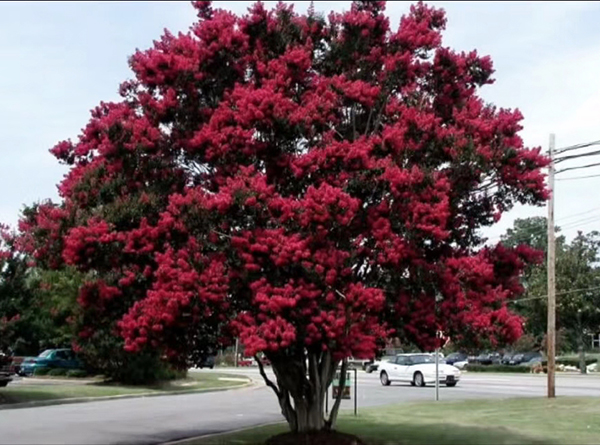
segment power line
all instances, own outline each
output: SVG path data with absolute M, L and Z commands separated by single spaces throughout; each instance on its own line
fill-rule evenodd
M 586 211 L 573 214 L 565 216 L 566 217 L 557 218 L 558 221 L 563 221 L 575 217 L 579 216 L 584 215 L 595 212 L 600 211 L 600 207 L 595 207 L 597 208 L 590 209 Z
M 583 220 L 567 224 L 565 226 L 561 227 L 560 226 L 561 230 L 570 230 L 584 226 L 598 222 L 600 222 L 600 217 L 595 216 L 595 217 L 590 218 Z
M 561 158 L 557 158 L 554 163 L 557 164 L 564 161 L 576 159 L 578 158 L 592 156 L 600 154 L 600 150 L 599 150 L 591 152 L 580 154 L 565 156 Z
M 596 286 L 597 287 L 575 289 L 568 291 L 557 293 L 556 292 L 556 296 L 560 296 L 569 294 L 574 293 L 600 289 L 600 286 Z M 540 296 L 525 298 L 523 299 L 511 300 L 512 304 L 513 303 L 524 301 L 528 301 L 533 300 L 547 298 L 547 295 L 542 295 L 544 296 Z
M 600 177 L 600 174 L 597 174 L 593 175 L 588 175 L 575 177 L 565 178 L 556 178 L 556 181 L 564 181 L 573 180 L 586 179 L 591 178 Z
M 562 148 L 555 151 L 555 154 L 560 154 L 566 152 L 583 148 L 585 148 L 596 145 L 600 145 L 600 140 L 596 141 L 595 141 L 587 143 L 577 144 L 575 145 Z
M 588 168 L 600 165 L 600 163 L 592 163 L 594 164 L 590 164 L 582 166 L 577 167 L 573 167 L 562 169 L 557 171 L 556 174 L 559 174 L 567 171 Z

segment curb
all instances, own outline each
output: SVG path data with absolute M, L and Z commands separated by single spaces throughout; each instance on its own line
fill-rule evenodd
M 278 421 L 268 422 L 255 425 L 214 433 L 210 433 L 198 436 L 187 438 L 162 443 L 159 445 L 185 445 L 192 444 L 199 440 L 212 438 L 227 435 L 259 428 L 273 425 L 284 424 L 286 421 L 280 420 Z
M 28 408 L 70 404 L 103 401 L 138 398 L 157 397 L 161 396 L 193 394 L 234 390 L 241 389 L 249 389 L 257 384 L 250 379 L 248 382 L 242 385 L 235 385 L 217 388 L 210 388 L 186 391 L 166 391 L 149 393 L 131 394 L 95 397 L 85 397 L 58 399 L 43 401 L 38 401 L 10 404 L 0 404 L 0 411 L 11 409 L 21 409 Z

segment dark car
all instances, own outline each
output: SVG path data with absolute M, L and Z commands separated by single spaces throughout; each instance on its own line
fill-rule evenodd
M 82 369 L 82 364 L 73 351 L 69 349 L 49 349 L 44 351 L 36 357 L 26 357 L 21 364 L 20 375 L 25 376 L 29 376 L 34 375 L 36 369 L 48 368 L 51 369 L 57 368 L 70 369 Z
M 499 364 L 501 360 L 500 354 L 496 352 L 485 352 L 480 354 L 474 359 L 468 362 L 478 364 L 484 365 Z
M 509 362 L 510 365 L 518 365 L 526 363 L 531 361 L 535 359 L 543 360 L 543 355 L 539 352 L 529 352 L 525 353 L 520 353 L 513 356 Z
M 197 366 L 200 368 L 206 368 L 213 369 L 215 365 L 215 357 L 216 356 L 212 355 L 204 358 L 202 362 Z
M 444 359 L 446 364 L 450 365 L 454 365 L 454 363 L 458 362 L 467 361 L 468 359 L 468 355 L 464 353 L 459 352 L 455 352 L 450 354 Z
M 511 360 L 516 354 L 514 353 L 508 352 L 503 355 L 501 360 L 501 364 L 505 365 L 509 365 Z
M 379 366 L 382 361 L 389 361 L 396 358 L 396 356 L 392 355 L 388 355 L 390 356 L 385 356 L 367 365 L 365 370 L 367 373 L 371 373 L 378 370 Z

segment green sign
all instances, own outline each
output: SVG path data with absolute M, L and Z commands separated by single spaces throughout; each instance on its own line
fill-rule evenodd
M 347 371 L 343 389 L 342 392 L 342 399 L 351 399 L 351 373 Z M 337 371 L 334 377 L 332 384 L 332 398 L 337 398 L 339 389 L 340 379 L 341 376 L 339 371 Z

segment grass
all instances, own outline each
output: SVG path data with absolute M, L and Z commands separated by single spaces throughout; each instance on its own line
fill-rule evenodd
M 237 376 L 214 373 L 190 373 L 189 378 L 148 386 L 131 386 L 99 382 L 92 382 L 88 384 L 75 383 L 45 384 L 10 384 L 4 388 L 0 388 L 0 405 L 28 402 L 88 397 L 99 397 L 129 395 L 147 395 L 169 393 L 178 393 L 219 389 L 220 388 L 246 385 L 244 381 L 221 380 L 221 378 L 229 378 Z
M 360 410 L 358 419 L 345 413 L 339 418 L 338 429 L 343 432 L 357 435 L 371 445 L 424 445 L 429 444 L 444 445 L 456 444 L 467 445 L 492 444 L 496 445 L 523 444 L 591 444 L 600 443 L 600 404 L 597 398 L 559 398 L 553 400 L 520 398 L 501 400 L 478 400 L 454 402 L 415 403 Z M 222 445 L 226 444 L 249 445 L 262 444 L 268 437 L 286 431 L 284 423 L 252 429 L 230 435 L 196 440 L 193 445 Z

